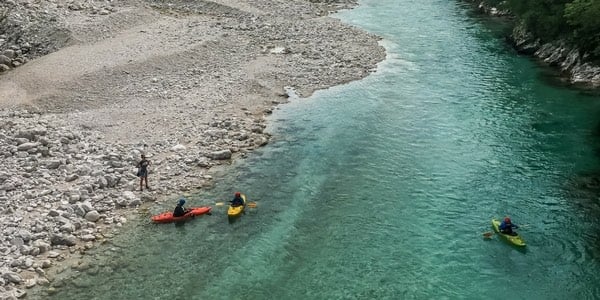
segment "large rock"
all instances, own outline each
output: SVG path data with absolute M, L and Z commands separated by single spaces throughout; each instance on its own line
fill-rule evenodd
M 122 195 L 126 200 L 132 200 L 137 199 L 137 198 L 136 194 L 130 191 L 124 191 Z
M 12 60 L 8 57 L 4 55 L 0 55 L 0 64 L 3 64 L 8 66 L 12 66 Z
M 85 219 L 91 222 L 96 222 L 99 218 L 100 220 L 100 215 L 98 211 L 94 210 L 90 211 L 85 214 Z
M 156 201 L 156 197 L 153 194 L 145 193 L 141 195 L 140 200 L 143 202 L 151 202 Z
M 28 142 L 26 143 L 20 144 L 17 148 L 18 151 L 27 151 L 31 149 L 36 148 L 40 144 L 36 142 Z
M 33 235 L 29 230 L 25 229 L 20 229 L 22 230 L 19 230 L 17 235 L 23 239 L 26 243 L 33 239 Z
M 105 175 L 106 183 L 107 181 L 107 186 L 111 188 L 117 186 L 118 182 L 119 182 L 119 178 L 114 175 Z
M 81 240 L 85 242 L 92 241 L 96 239 L 94 235 L 90 234 L 86 234 L 81 237 Z
M 75 180 L 79 178 L 80 177 L 76 174 L 71 174 L 66 176 L 65 175 L 65 180 L 66 182 L 70 182 Z
M 135 200 L 131 200 L 128 204 L 128 206 L 132 207 L 136 207 L 142 204 L 141 200 L 139 199 L 133 199 Z
M 10 59 L 15 59 L 17 56 L 14 50 L 10 49 L 7 49 L 3 51 L 1 55 L 2 55 Z
M 6 272 L 8 273 L 4 273 L 2 276 L 5 280 L 11 283 L 19 284 L 23 282 L 23 280 L 17 273 L 11 272 Z
M 76 245 L 77 241 L 76 237 L 70 234 L 63 235 L 59 234 L 55 234 L 51 236 L 50 241 L 52 245 L 61 245 L 72 246 Z
M 15 298 L 20 299 L 24 298 L 27 294 L 28 293 L 24 290 L 20 289 L 15 289 L 13 292 L 14 297 L 17 297 Z
M 85 212 L 89 212 L 95 209 L 93 207 L 91 204 L 92 203 L 90 203 L 86 201 L 87 202 L 84 202 L 80 204 L 81 206 L 85 211 Z
M 62 161 L 54 159 L 56 160 L 50 160 L 46 162 L 46 168 L 51 169 L 58 169 L 58 168 L 61 164 L 61 162 Z
M 72 205 L 73 211 L 74 209 L 75 214 L 81 217 L 84 217 L 86 215 L 86 211 L 81 204 L 74 204 L 76 205 Z
M 171 149 L 171 151 L 176 152 L 178 152 L 186 150 L 186 147 L 184 145 L 178 144 L 174 146 Z
M 215 151 L 209 154 L 212 159 L 219 160 L 226 160 L 231 158 L 232 154 L 231 150 L 227 149 L 225 150 Z
M 40 252 L 40 253 L 44 253 L 50 250 L 51 246 L 51 245 L 46 242 L 42 240 L 37 240 L 33 242 L 33 246 L 38 248 Z

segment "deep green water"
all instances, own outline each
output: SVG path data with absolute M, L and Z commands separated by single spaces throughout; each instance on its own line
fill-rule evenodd
M 600 167 L 597 154 L 600 108 L 600 97 L 551 84 L 542 67 L 512 52 L 497 35 L 497 29 L 467 13 L 469 8 L 454 1 L 366 0 L 355 10 L 338 13 L 339 18 L 382 36 L 389 55 L 373 75 L 360 81 L 318 92 L 310 99 L 297 99 L 277 109 L 270 122 L 273 142 L 237 164 L 220 178 L 215 189 L 190 198 L 191 204 L 203 205 L 229 199 L 235 190 L 243 191 L 259 206 L 230 225 L 222 207 L 216 207 L 214 215 L 198 218 L 182 226 L 149 224 L 147 220 L 131 224 L 113 243 L 96 251 L 91 269 L 64 283 L 50 299 L 600 299 L 600 205 L 594 190 L 581 188 Z M 490 219 L 509 214 L 517 224 L 527 224 L 520 231 L 529 245 L 521 251 L 496 238 L 484 241 L 482 233 L 490 230 Z M 152 207 L 154 213 L 167 207 Z

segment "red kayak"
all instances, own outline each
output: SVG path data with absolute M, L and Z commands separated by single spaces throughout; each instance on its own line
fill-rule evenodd
M 197 207 L 189 209 L 186 214 L 180 217 L 173 217 L 173 212 L 171 211 L 162 213 L 158 215 L 152 216 L 152 221 L 156 223 L 169 223 L 178 221 L 182 221 L 200 215 L 208 213 L 211 211 L 211 207 Z

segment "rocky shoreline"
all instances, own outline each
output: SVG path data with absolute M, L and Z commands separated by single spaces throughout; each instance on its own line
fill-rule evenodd
M 543 63 L 557 69 L 560 73 L 565 82 L 579 87 L 596 89 L 600 87 L 600 67 L 589 59 L 590 54 L 584 53 L 570 45 L 565 41 L 561 40 L 543 43 L 539 38 L 528 32 L 523 24 L 516 24 L 511 34 L 506 40 L 519 53 L 537 58 Z M 484 0 L 466 0 L 473 5 L 482 13 L 493 17 L 514 18 L 511 11 L 491 5 Z
M 544 63 L 558 69 L 565 78 L 568 83 L 586 88 L 596 88 L 600 87 L 600 66 L 593 64 L 589 59 L 589 55 L 580 53 L 579 49 L 573 47 L 569 45 L 564 41 L 557 41 L 549 43 L 541 43 L 539 39 L 534 37 L 520 26 L 516 26 L 513 31 L 509 41 L 516 50 L 520 53 L 533 56 L 539 59 Z
M 141 206 L 172 201 L 178 195 L 212 186 L 211 168 L 226 164 L 269 142 L 269 134 L 265 132 L 265 117 L 279 104 L 287 101 L 289 91 L 293 90 L 303 98 L 314 91 L 365 77 L 386 57 L 377 37 L 327 16 L 330 12 L 356 5 L 352 0 L 294 1 L 277 2 L 263 1 L 115 1 L 9 0 L 0 4 L 0 22 L 4 29 L 0 36 L 0 53 L 4 53 L 5 71 L 0 77 L 0 248 L 0 299 L 24 298 L 29 288 L 53 285 L 52 271 L 75 253 L 81 254 L 108 239 L 114 231 L 127 223 L 126 217 Z M 149 180 L 152 190 L 140 192 L 135 166 L 142 152 L 151 160 Z

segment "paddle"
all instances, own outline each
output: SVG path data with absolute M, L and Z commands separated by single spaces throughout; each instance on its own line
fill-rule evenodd
M 256 208 L 257 207 L 257 203 L 255 202 L 248 202 L 246 205 L 246 207 L 252 208 Z M 215 206 L 224 206 L 225 204 L 225 202 L 217 202 L 216 201 Z

